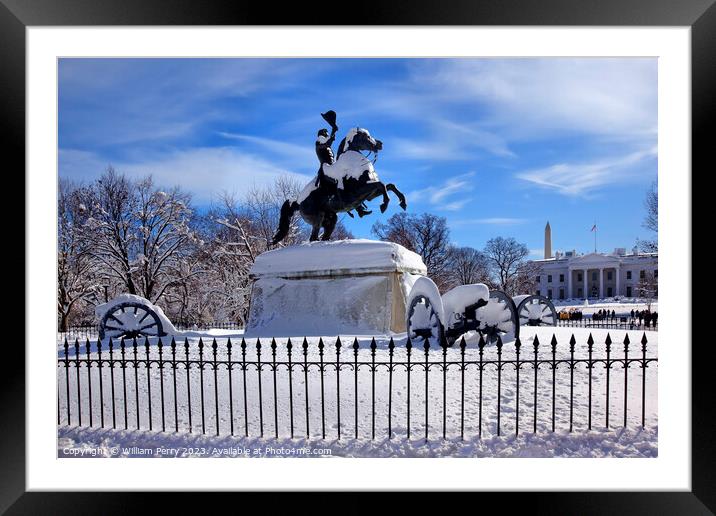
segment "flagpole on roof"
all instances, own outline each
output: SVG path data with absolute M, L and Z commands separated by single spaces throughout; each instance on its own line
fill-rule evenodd
M 597 252 L 597 228 L 596 221 L 595 219 L 593 228 L 594 234 L 594 249 L 595 255 Z

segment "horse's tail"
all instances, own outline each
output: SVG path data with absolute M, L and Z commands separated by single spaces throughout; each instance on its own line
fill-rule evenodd
M 280 211 L 280 217 L 279 226 L 270 244 L 275 245 L 287 236 L 289 229 L 291 220 L 295 212 L 299 209 L 299 205 L 296 201 L 286 200 L 283 204 Z

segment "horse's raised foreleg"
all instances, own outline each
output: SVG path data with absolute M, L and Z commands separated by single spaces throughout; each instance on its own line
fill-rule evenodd
M 406 210 L 407 206 L 406 200 L 404 194 L 397 189 L 394 184 L 390 183 L 385 186 L 386 190 L 391 191 L 398 197 L 400 201 L 399 206 L 404 210 Z

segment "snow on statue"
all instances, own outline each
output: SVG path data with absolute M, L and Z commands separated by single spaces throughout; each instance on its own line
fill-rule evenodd
M 337 157 L 334 159 L 332 147 L 338 128 L 336 124 L 336 115 L 334 111 L 329 111 L 321 115 L 331 126 L 331 134 L 325 129 L 319 130 L 316 141 L 316 151 L 320 164 L 316 179 L 308 184 L 296 199 L 287 199 L 281 209 L 279 227 L 272 241 L 274 245 L 284 239 L 288 231 L 290 221 L 295 212 L 299 210 L 303 219 L 312 226 L 310 241 L 318 240 L 319 232 L 323 228 L 322 240 L 329 240 L 338 220 L 337 213 L 346 212 L 352 217 L 351 210 L 356 210 L 360 218 L 372 212 L 365 207 L 365 202 L 382 196 L 381 212 L 385 211 L 389 203 L 388 191 L 393 192 L 399 199 L 401 208 L 406 209 L 407 205 L 404 195 L 391 183 L 385 184 L 381 182 L 373 167 L 377 154 L 382 148 L 382 141 L 374 139 L 366 129 L 356 127 L 351 129 L 339 145 Z M 361 151 L 376 155 L 372 163 Z

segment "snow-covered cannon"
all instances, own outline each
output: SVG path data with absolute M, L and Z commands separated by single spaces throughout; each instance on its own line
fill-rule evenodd
M 166 316 L 161 308 L 153 304 L 143 297 L 129 294 L 123 294 L 108 302 L 97 306 L 94 312 L 99 320 L 99 339 L 111 338 L 117 340 L 122 338 L 129 339 L 137 337 L 161 337 L 176 334 L 176 329 Z
M 431 340 L 438 345 L 445 343 L 451 345 L 461 336 L 470 331 L 475 331 L 483 335 L 488 342 L 495 342 L 499 336 L 504 340 L 512 340 L 519 336 L 519 321 L 515 304 L 507 295 L 500 291 L 490 291 L 485 284 L 462 285 L 454 288 L 441 296 L 435 283 L 427 277 L 421 277 L 415 283 L 408 298 L 406 314 L 406 323 L 408 334 L 411 339 L 421 338 Z
M 501 291 L 496 290 L 490 291 L 485 284 L 472 284 L 455 287 L 441 296 L 435 283 L 427 277 L 421 277 L 415 281 L 406 304 L 406 323 L 408 334 L 411 339 L 429 339 L 437 345 L 451 345 L 467 332 L 474 331 L 480 334 L 490 343 L 496 342 L 499 336 L 504 342 L 514 340 L 519 337 L 520 325 L 556 325 L 556 313 L 551 302 L 542 296 L 519 296 L 511 298 Z

